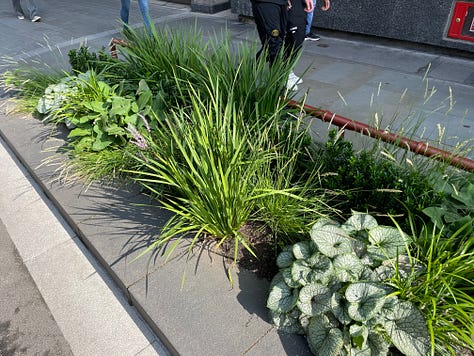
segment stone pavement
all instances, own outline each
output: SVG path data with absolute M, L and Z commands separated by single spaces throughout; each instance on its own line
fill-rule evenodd
M 1 280 L 0 285 L 0 307 L 0 355 L 28 354 L 42 354 L 46 352 L 57 355 L 72 355 L 70 347 L 56 323 L 33 279 L 30 275 L 8 233 L 4 224 L 0 221 L 0 269 Z
M 219 256 L 206 253 L 194 256 L 187 264 L 183 257 L 185 245 L 166 265 L 161 257 L 150 261 L 145 257 L 131 262 L 147 245 L 169 216 L 163 210 L 147 201 L 134 186 L 92 186 L 87 189 L 78 184 L 67 185 L 57 180 L 56 166 L 45 163 L 53 156 L 61 160 L 56 150 L 64 141 L 64 133 L 53 133 L 33 117 L 12 112 L 4 94 L 0 114 L 0 134 L 12 151 L 2 151 L 0 172 L 0 217 L 59 328 L 74 354 L 103 355 L 171 354 L 192 355 L 304 355 L 309 353 L 303 337 L 278 333 L 269 322 L 265 306 L 268 284 L 245 271 L 233 270 L 234 287 L 230 287 Z M 297 97 L 303 98 L 308 88 L 306 102 L 356 120 L 371 122 L 377 118 L 383 126 L 408 127 L 423 118 L 427 129 L 420 129 L 424 138 L 436 139 L 438 123 L 445 127 L 447 144 L 473 139 L 474 63 L 472 54 L 440 51 L 436 49 L 323 31 L 319 42 L 306 43 L 295 71 L 305 77 Z M 38 61 L 59 68 L 67 68 L 67 51 L 84 42 L 94 50 L 106 46 L 111 37 L 117 35 L 120 27 L 117 21 L 118 1 L 37 0 L 43 22 L 37 23 L 16 20 L 7 1 L 0 4 L 0 52 L 4 70 L 24 61 Z M 227 29 L 233 41 L 256 41 L 254 24 L 240 21 L 228 11 L 211 15 L 190 12 L 189 7 L 165 2 L 150 1 L 151 16 L 157 26 L 199 26 L 205 37 Z M 11 175 L 14 166 L 7 157 L 17 158 L 25 168 L 24 175 Z M 137 4 L 133 2 L 130 22 L 134 26 L 142 26 Z M 326 132 L 327 124 L 314 122 L 315 135 Z M 112 352 L 103 342 L 108 340 L 122 351 Z M 186 269 L 186 280 L 182 287 L 181 280 Z M 50 216 L 37 215 L 38 210 Z M 39 210 L 36 204 L 47 205 Z M 13 210 L 12 203 L 20 204 Z
M 126 355 L 135 356 L 168 355 L 167 351 L 136 310 L 128 303 L 127 299 L 67 224 L 50 201 L 0 138 L 0 261 L 0 355 Z

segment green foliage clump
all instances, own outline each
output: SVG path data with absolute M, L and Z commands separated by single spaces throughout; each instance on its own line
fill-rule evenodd
M 104 47 L 97 52 L 90 51 L 90 49 L 86 46 L 82 45 L 77 49 L 71 49 L 68 53 L 69 62 L 71 66 L 74 73 L 84 73 L 90 70 L 93 70 L 98 73 L 102 71 L 109 65 L 115 61 L 113 57 L 106 53 Z
M 67 77 L 61 83 L 49 86 L 39 101 L 37 107 L 38 112 L 46 115 L 45 121 L 64 122 L 72 129 L 68 136 L 75 151 L 100 151 L 109 147 L 123 146 L 134 139 L 136 144 L 143 144 L 140 132 L 145 129 L 150 129 L 149 123 L 145 118 L 150 112 L 154 103 L 151 91 L 144 80 L 140 82 L 136 97 L 124 96 L 120 95 L 119 85 L 111 86 L 98 78 L 94 71 L 88 71 L 76 77 Z
M 400 296 L 416 305 L 423 314 L 427 321 L 431 337 L 431 354 L 440 355 L 466 355 L 474 353 L 474 236 L 472 229 L 474 222 L 472 215 L 462 226 L 455 230 L 448 225 L 440 226 L 436 224 L 424 226 L 420 232 L 413 234 L 414 240 L 412 247 L 412 258 L 418 265 L 422 266 L 422 273 L 417 274 L 411 273 L 403 278 L 396 276 L 389 281 L 392 286 L 397 289 Z
M 430 340 L 425 320 L 414 304 L 399 299 L 394 292 L 384 281 L 396 275 L 407 275 L 412 269 L 401 252 L 405 252 L 409 242 L 408 236 L 394 227 L 380 226 L 372 216 L 365 214 L 353 214 L 342 226 L 329 219 L 319 219 L 311 230 L 311 240 L 297 243 L 284 249 L 276 259 L 280 270 L 272 281 L 267 305 L 278 328 L 285 332 L 305 334 L 312 352 L 317 355 L 387 355 L 390 347 L 394 346 L 405 355 L 424 355 L 429 351 Z
M 151 34 L 144 34 L 130 29 L 126 34 L 126 45 L 117 48 L 124 61 L 124 67 L 128 71 L 127 80 L 133 82 L 146 78 L 150 86 L 160 93 L 171 109 L 190 106 L 193 93 L 198 92 L 205 96 L 208 92 L 209 78 L 218 79 L 220 95 L 233 100 L 245 119 L 252 122 L 270 117 L 284 105 L 286 101 L 281 99 L 282 92 L 289 98 L 294 94 L 285 90 L 286 79 L 295 62 L 285 60 L 282 54 L 269 69 L 263 57 L 259 60 L 255 60 L 256 44 L 249 45 L 245 41 L 236 46 L 232 44 L 228 35 L 224 33 L 211 36 L 205 41 L 203 35 L 197 26 L 189 28 L 173 29 L 167 28 L 152 28 Z M 212 100 L 212 96 L 206 99 Z
M 322 151 L 321 183 L 324 188 L 340 191 L 343 193 L 337 207 L 348 215 L 351 209 L 380 215 L 404 217 L 397 220 L 405 230 L 409 227 L 407 212 L 420 213 L 425 207 L 434 205 L 440 202 L 442 194 L 435 191 L 428 175 L 418 168 L 403 166 L 390 159 L 379 157 L 375 152 L 363 150 L 358 153 L 353 150 L 352 143 L 338 137 L 336 130 L 332 130 L 325 147 Z M 390 223 L 390 218 L 386 217 L 384 223 Z
M 459 177 L 454 182 L 450 182 L 447 178 L 436 175 L 433 177 L 435 189 L 439 190 L 442 194 L 443 198 L 439 204 L 426 207 L 423 211 L 431 220 L 431 222 L 439 228 L 444 227 L 443 232 L 444 236 L 449 236 L 463 227 L 466 229 L 466 234 L 474 234 L 474 174 L 471 174 L 466 177 Z
M 32 113 L 36 108 L 39 98 L 43 95 L 48 86 L 60 83 L 65 73 L 50 68 L 44 69 L 36 69 L 29 67 L 20 67 L 11 71 L 7 71 L 1 75 L 1 85 L 5 87 L 7 92 L 8 91 L 14 92 L 14 96 L 16 104 L 18 110 Z

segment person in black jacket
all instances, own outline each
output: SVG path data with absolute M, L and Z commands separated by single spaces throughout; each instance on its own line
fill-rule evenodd
M 268 60 L 271 66 L 281 50 L 284 48 L 286 58 L 292 58 L 297 55 L 305 39 L 305 33 L 307 13 L 313 10 L 313 0 L 252 0 L 252 8 L 257 30 L 262 46 L 257 54 L 257 58 L 261 55 L 264 50 L 268 49 Z M 295 89 L 296 84 L 302 83 L 301 79 L 291 72 L 289 78 L 287 86 Z

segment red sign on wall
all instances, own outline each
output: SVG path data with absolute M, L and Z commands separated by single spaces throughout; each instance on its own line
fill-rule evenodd
M 469 2 L 457 1 L 453 13 L 453 14 L 448 32 L 448 37 L 464 40 L 470 41 L 474 41 L 474 3 Z

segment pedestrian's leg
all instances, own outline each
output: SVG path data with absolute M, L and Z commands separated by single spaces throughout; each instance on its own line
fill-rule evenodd
M 20 0 L 12 0 L 12 4 L 15 12 L 18 17 L 24 17 L 24 13 L 21 6 Z
M 253 13 L 258 32 L 262 45 L 262 49 L 258 52 L 257 57 L 261 54 L 264 49 L 268 49 L 268 61 L 272 64 L 282 48 L 286 30 L 286 5 L 279 5 L 268 2 L 252 1 L 253 9 Z
M 146 29 L 149 34 L 151 33 L 151 24 L 149 12 L 149 4 L 148 0 L 138 0 L 139 6 L 143 19 L 145 26 Z
M 33 0 L 23 0 L 26 1 L 28 17 L 31 21 L 36 15 L 37 17 L 37 7 Z
M 314 11 L 316 7 L 317 0 L 313 0 L 314 8 L 312 12 L 307 13 L 306 24 L 306 29 L 305 34 L 307 35 L 311 32 L 312 24 L 314 13 Z
M 128 24 L 129 20 L 130 2 L 130 0 L 121 0 L 120 18 L 123 23 Z
M 288 13 L 288 21 L 287 34 L 285 38 L 285 55 L 291 60 L 295 58 L 300 50 L 305 39 L 306 33 L 305 34 L 306 26 L 306 16 L 307 14 L 304 10 L 304 6 L 302 1 L 294 1 L 292 6 Z

